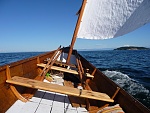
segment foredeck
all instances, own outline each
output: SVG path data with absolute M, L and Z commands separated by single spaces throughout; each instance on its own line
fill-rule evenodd
M 34 97 L 32 97 L 29 101 L 25 103 L 20 101 L 21 100 L 17 100 L 10 108 L 11 109 L 8 109 L 6 113 L 84 113 L 82 112 L 87 113 L 89 112 L 84 108 L 78 107 L 79 108 L 73 107 L 72 106 L 69 100 L 67 95 L 58 93 L 50 92 L 42 90 L 38 90 L 35 94 Z M 62 81 L 60 84 L 60 82 L 56 84 L 63 85 Z M 46 80 L 44 80 L 44 82 L 49 82 Z M 57 82 L 53 82 L 54 84 Z

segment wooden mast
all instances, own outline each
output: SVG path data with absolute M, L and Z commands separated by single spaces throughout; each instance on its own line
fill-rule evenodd
M 77 35 L 81 21 L 82 17 L 85 7 L 87 0 L 83 0 L 81 10 L 80 10 L 78 19 L 74 32 L 73 37 L 71 42 L 70 49 L 68 55 L 66 64 L 67 62 L 67 65 L 70 61 L 70 59 L 73 49 L 77 36 Z

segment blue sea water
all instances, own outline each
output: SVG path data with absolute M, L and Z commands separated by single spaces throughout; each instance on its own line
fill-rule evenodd
M 149 108 L 150 108 L 150 59 L 150 50 L 106 50 L 102 51 L 79 51 L 79 53 L 91 63 L 99 69 L 107 76 L 124 89 L 130 94 L 132 95 L 146 106 Z M 43 53 L 43 52 L 17 52 L 15 53 L 0 53 L 0 66 L 3 65 L 20 60 Z
M 14 62 L 19 61 L 17 60 L 22 60 L 30 57 L 38 55 L 42 53 L 45 53 L 43 52 L 14 52 L 10 53 L 0 53 L 0 66 Z
M 142 103 L 149 108 L 150 108 L 150 50 L 107 50 L 103 51 L 83 51 L 79 53 L 91 63 L 99 69 L 107 76 L 120 86 L 130 94 L 137 99 Z

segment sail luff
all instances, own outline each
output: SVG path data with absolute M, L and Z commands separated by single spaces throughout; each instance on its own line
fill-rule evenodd
M 67 62 L 67 65 L 70 61 L 70 59 L 73 49 L 77 36 L 79 28 L 81 21 L 82 17 L 85 7 L 85 6 L 87 2 L 87 0 L 83 0 L 80 12 L 78 18 L 76 26 L 74 32 L 73 37 L 71 42 L 70 49 L 68 55 L 66 64 Z

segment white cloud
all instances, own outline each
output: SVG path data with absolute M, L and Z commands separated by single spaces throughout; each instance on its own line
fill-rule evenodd
M 135 46 L 133 45 L 124 45 L 124 47 Z

